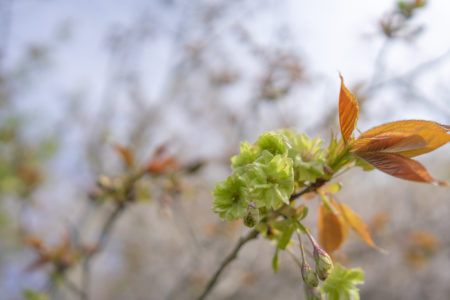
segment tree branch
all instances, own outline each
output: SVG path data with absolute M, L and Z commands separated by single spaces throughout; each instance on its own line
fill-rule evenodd
M 118 218 L 124 210 L 125 206 L 123 203 L 118 203 L 113 212 L 109 216 L 103 226 L 100 234 L 96 244 L 97 248 L 93 251 L 86 254 L 83 264 L 82 273 L 82 287 L 83 295 L 82 299 L 89 299 L 88 294 L 89 296 L 90 282 L 90 264 L 92 260 L 105 246 L 110 237 L 110 233 L 112 229 L 114 224 Z
M 228 264 L 230 264 L 233 260 L 237 258 L 237 255 L 242 246 L 251 240 L 252 240 L 258 237 L 259 233 L 256 229 L 252 229 L 246 236 L 240 238 L 237 244 L 234 248 L 232 252 L 225 258 L 217 270 L 211 278 L 208 284 L 198 300 L 202 300 L 206 298 L 209 293 L 215 285 L 219 277 Z

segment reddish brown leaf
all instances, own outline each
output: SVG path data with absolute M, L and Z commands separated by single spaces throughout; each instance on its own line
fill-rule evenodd
M 357 100 L 351 92 L 346 88 L 344 84 L 343 78 L 340 74 L 341 84 L 341 88 L 339 98 L 339 116 L 341 132 L 344 140 L 346 143 L 350 138 L 352 133 L 355 129 L 359 114 L 359 106 Z
M 320 205 L 318 215 L 318 232 L 319 240 L 320 244 L 326 252 L 331 253 L 336 250 L 340 248 L 340 247 L 348 236 L 348 226 L 346 222 L 339 216 L 334 214 L 323 205 Z
M 164 143 L 160 145 L 154 150 L 153 157 L 158 157 L 163 155 L 167 150 L 167 145 L 168 144 Z
M 432 151 L 450 142 L 450 134 L 447 133 L 449 126 L 439 124 L 431 121 L 411 120 L 409 121 L 400 121 L 384 124 L 371 129 L 363 133 L 352 145 L 352 151 L 357 153 L 364 152 L 391 152 L 400 154 L 408 157 L 412 157 Z
M 44 246 L 42 240 L 36 237 L 32 236 L 27 236 L 25 240 L 25 243 L 31 247 L 39 251 L 44 249 Z
M 338 207 L 339 211 L 344 217 L 347 222 L 354 231 L 369 245 L 374 248 L 378 249 L 371 237 L 371 235 L 367 226 L 359 215 L 346 205 L 342 203 L 335 202 L 337 207 Z
M 418 162 L 414 160 L 395 153 L 381 152 L 376 152 L 372 153 L 360 153 L 357 155 L 379 170 L 388 174 L 392 176 L 407 180 L 421 182 L 431 183 L 435 184 L 446 185 L 446 183 L 435 180 L 422 165 Z
M 151 173 L 161 173 L 177 166 L 177 163 L 174 157 L 170 156 L 170 157 L 153 160 L 147 167 L 147 171 Z
M 134 156 L 133 152 L 130 148 L 121 146 L 115 143 L 114 148 L 120 155 L 127 167 L 132 167 L 134 163 Z

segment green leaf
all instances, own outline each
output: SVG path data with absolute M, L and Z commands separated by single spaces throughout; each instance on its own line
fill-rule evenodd
M 302 205 L 297 208 L 295 215 L 296 220 L 300 221 L 301 220 L 305 218 L 308 214 L 308 207 L 304 205 Z
M 293 226 L 289 226 L 283 233 L 278 243 L 278 247 L 281 249 L 285 250 L 286 248 L 286 247 L 290 241 L 293 233 L 295 231 L 295 227 Z
M 213 204 L 213 211 L 219 214 L 220 217 L 229 221 L 244 217 L 246 213 L 247 209 L 249 203 L 247 195 L 247 187 L 245 182 L 240 177 L 236 175 L 232 175 L 225 180 L 217 184 L 213 192 L 213 196 L 215 197 Z
M 297 173 L 298 171 L 298 180 L 301 181 L 308 181 L 312 183 L 316 182 L 317 178 L 322 178 L 326 175 L 323 169 L 323 162 L 318 163 L 314 161 L 310 162 L 298 161 L 297 160 L 295 166 Z
M 281 221 L 273 222 L 270 224 L 272 227 L 280 232 L 277 237 L 278 240 L 277 247 L 283 250 L 285 250 L 287 246 L 291 239 L 292 235 L 297 228 L 297 221 L 295 220 L 290 219 L 286 219 Z
M 319 288 L 320 292 L 327 295 L 327 300 L 360 300 L 359 289 L 355 286 L 364 283 L 364 273 L 361 268 L 352 269 L 348 269 L 337 263 L 334 266 L 334 270 L 324 282 L 322 286 Z
M 275 253 L 272 260 L 272 266 L 274 273 L 277 273 L 279 269 L 279 248 L 277 247 L 275 251 Z
M 364 171 L 371 171 L 375 169 L 373 166 L 361 158 L 357 156 L 355 156 L 355 166 L 361 167 Z

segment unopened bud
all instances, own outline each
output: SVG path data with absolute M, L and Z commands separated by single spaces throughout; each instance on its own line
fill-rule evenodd
M 323 300 L 323 298 L 319 291 L 315 288 L 313 287 L 305 286 L 305 291 L 306 299 L 309 300 Z
M 98 178 L 97 183 L 101 188 L 107 189 L 111 188 L 112 184 L 112 183 L 111 179 L 104 175 L 100 175 Z
M 321 280 L 325 280 L 332 271 L 333 269 L 333 263 L 331 258 L 328 254 L 327 252 L 320 248 L 315 245 L 314 248 L 314 253 L 313 253 L 316 266 L 316 270 L 317 274 L 320 279 Z
M 310 287 L 317 287 L 319 283 L 317 275 L 311 268 L 307 263 L 303 263 L 301 269 L 302 278 L 305 283 Z
M 334 172 L 332 168 L 326 164 L 323 166 L 323 169 L 326 174 L 331 176 L 331 174 L 332 176 Z
M 246 214 L 243 219 L 244 225 L 248 227 L 253 227 L 259 223 L 259 216 L 260 218 L 259 209 L 252 203 L 250 203 L 248 207 L 248 210 Z

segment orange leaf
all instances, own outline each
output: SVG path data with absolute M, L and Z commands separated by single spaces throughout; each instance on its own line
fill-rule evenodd
M 351 208 L 346 205 L 342 203 L 335 202 L 340 212 L 353 230 L 369 245 L 374 248 L 378 249 L 371 237 L 369 230 L 367 226 L 359 215 L 352 210 Z
M 352 145 L 352 151 L 357 153 L 364 152 L 391 152 L 400 154 L 408 157 L 412 157 L 432 151 L 444 145 L 450 141 L 449 127 L 431 121 L 413 120 L 408 121 L 400 121 L 384 124 L 371 129 L 363 133 Z
M 414 231 L 409 234 L 408 239 L 410 241 L 408 241 L 411 247 L 418 247 L 423 248 L 434 251 L 439 247 L 439 241 L 435 234 L 431 233 L 432 232 L 420 231 Z
M 165 171 L 170 168 L 174 168 L 178 165 L 174 157 L 170 156 L 170 157 L 153 160 L 148 166 L 146 170 L 151 173 L 161 173 Z
M 407 180 L 413 181 L 430 183 L 434 184 L 447 185 L 445 182 L 441 182 L 434 179 L 428 172 L 423 165 L 416 161 L 412 159 L 403 156 L 399 154 L 386 152 L 375 152 L 371 153 L 360 153 L 357 155 L 379 170 L 388 174 L 392 176 Z
M 121 146 L 115 143 L 114 148 L 121 156 L 126 166 L 131 167 L 134 163 L 134 156 L 133 152 L 130 148 Z
M 407 242 L 407 247 L 405 250 L 405 255 L 409 263 L 416 267 L 422 266 L 425 263 L 436 254 L 440 246 L 440 243 L 436 236 L 432 233 L 421 231 L 414 231 L 409 234 Z
M 319 240 L 320 244 L 326 252 L 330 253 L 340 248 L 343 243 L 348 235 L 348 226 L 344 219 L 339 216 L 334 214 L 323 205 L 319 205 L 318 222 L 318 231 Z
M 347 142 L 351 136 L 351 135 L 355 128 L 358 119 L 359 111 L 359 106 L 357 101 L 354 95 L 346 88 L 344 84 L 343 78 L 340 74 L 341 84 L 341 88 L 339 98 L 339 112 L 340 126 L 342 135 L 345 142 Z
M 42 240 L 36 237 L 32 236 L 27 236 L 25 240 L 25 243 L 29 246 L 37 250 L 43 250 L 44 248 L 44 246 Z

